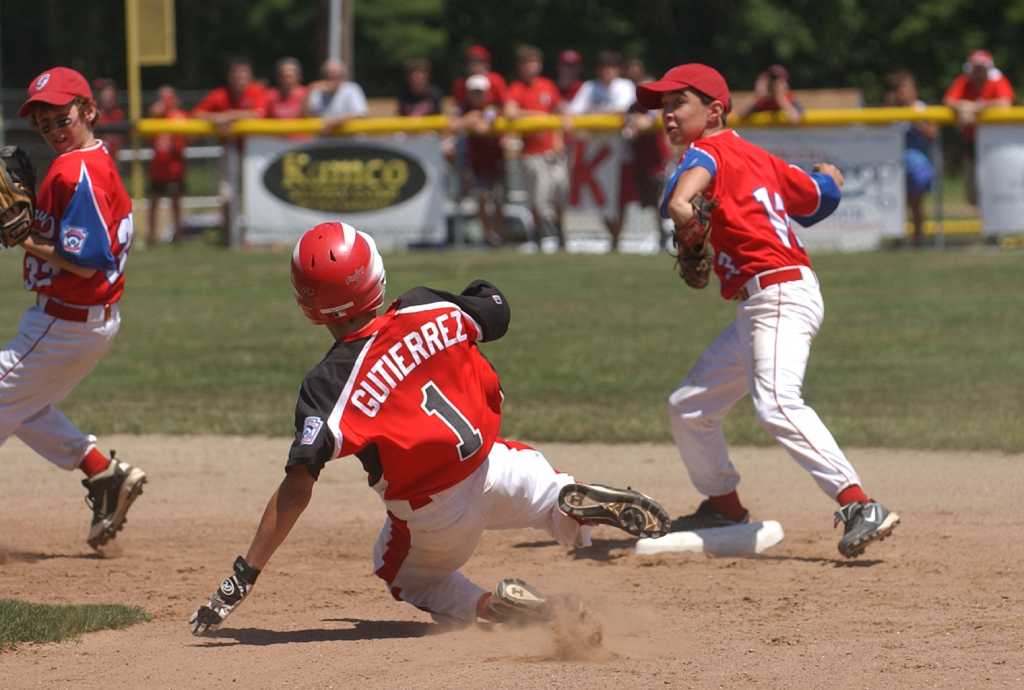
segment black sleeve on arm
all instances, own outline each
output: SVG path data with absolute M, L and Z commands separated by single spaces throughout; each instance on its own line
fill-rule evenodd
M 327 423 L 333 407 L 327 382 L 314 376 L 309 376 L 302 384 L 295 410 L 295 435 L 288 456 L 286 471 L 291 471 L 303 465 L 316 480 L 325 463 L 334 457 L 334 439 Z
M 425 287 L 417 287 L 401 295 L 397 300 L 402 307 L 421 305 L 440 300 L 454 303 L 477 323 L 483 331 L 481 340 L 485 342 L 495 340 L 503 336 L 507 331 L 511 314 L 509 305 L 504 295 L 493 285 L 486 281 L 477 279 L 473 281 L 458 295 L 444 291 Z

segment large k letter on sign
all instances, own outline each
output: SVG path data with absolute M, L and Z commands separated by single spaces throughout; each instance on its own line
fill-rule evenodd
M 617 136 L 594 136 L 574 141 L 571 150 L 571 159 L 569 205 L 578 209 L 593 209 L 602 211 L 607 217 L 617 215 L 620 189 L 621 151 L 621 138 Z

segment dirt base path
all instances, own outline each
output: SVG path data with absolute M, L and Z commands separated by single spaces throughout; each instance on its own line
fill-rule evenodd
M 192 638 L 184 622 L 246 548 L 266 500 L 282 476 L 285 439 L 125 437 L 104 440 L 147 470 L 152 481 L 134 508 L 113 557 L 96 558 L 84 543 L 88 519 L 78 475 L 58 471 L 13 440 L 0 449 L 0 596 L 43 602 L 119 602 L 144 607 L 155 620 L 129 629 L 88 634 L 78 642 L 24 646 L 0 655 L 0 685 L 7 688 L 361 687 L 487 687 L 491 688 L 576 687 L 1024 687 L 1024 599 L 1019 576 L 1024 557 L 1024 455 L 857 450 L 851 455 L 871 491 L 904 516 L 895 535 L 853 562 L 838 557 L 829 501 L 781 449 L 739 449 L 735 458 L 744 477 L 743 494 L 756 519 L 781 520 L 787 539 L 760 559 L 711 559 L 691 554 L 638 558 L 614 530 L 598 529 L 594 547 L 569 555 L 539 532 L 488 532 L 464 572 L 486 586 L 505 576 L 520 576 L 548 592 L 571 592 L 581 596 L 604 631 L 600 645 L 583 644 L 576 621 L 555 629 L 440 631 L 426 614 L 391 598 L 371 571 L 370 552 L 384 513 L 354 461 L 325 469 L 310 507 L 261 579 L 254 594 L 213 639 Z M 670 446 L 542 445 L 554 465 L 583 479 L 636 486 L 660 498 L 673 514 L 690 511 L 698 500 Z

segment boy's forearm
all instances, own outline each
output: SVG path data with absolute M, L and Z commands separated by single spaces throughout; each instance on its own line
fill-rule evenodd
M 26 252 L 49 263 L 58 268 L 84 278 L 91 278 L 97 270 L 75 264 L 59 255 L 54 244 L 46 240 L 31 235 L 24 240 L 22 245 Z
M 311 496 L 314 481 L 311 474 L 300 468 L 288 473 L 267 504 L 255 536 L 246 555 L 246 561 L 255 568 L 262 570 L 276 550 L 281 545 L 308 504 Z

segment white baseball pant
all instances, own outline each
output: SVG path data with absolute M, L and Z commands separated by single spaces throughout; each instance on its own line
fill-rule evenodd
M 834 498 L 844 489 L 861 481 L 819 416 L 802 399 L 802 384 L 813 338 L 817 334 L 825 313 L 818 280 L 810 268 L 800 267 L 802 279 L 759 288 L 756 276 L 745 284 L 750 296 L 737 304 L 737 318 L 706 349 L 679 388 L 670 395 L 668 409 L 673 437 L 696 490 L 709 497 L 730 494 L 739 484 L 739 475 L 729 457 L 721 423 L 733 405 L 749 392 L 760 423 L 816 481 L 823 491 Z
M 13 433 L 42 456 L 63 469 L 72 470 L 78 467 L 83 457 L 95 444 L 95 437 L 84 434 L 54 406 L 68 396 L 77 384 L 88 375 L 108 350 L 121 325 L 117 307 L 112 307 L 109 318 L 105 318 L 102 307 L 93 307 L 89 322 L 79 322 L 60 319 L 45 313 L 41 306 L 34 306 L 25 311 L 20 322 L 18 334 L 0 350 L 0 445 Z
M 430 503 L 413 510 L 408 501 L 385 500 L 388 516 L 373 549 L 374 572 L 386 581 L 393 596 L 428 612 L 439 622 L 469 623 L 475 620 L 477 602 L 486 591 L 458 571 L 472 555 L 484 530 L 533 528 L 545 531 L 564 546 L 590 546 L 590 529 L 562 513 L 556 503 L 561 487 L 576 481 L 570 475 L 556 472 L 540 452 L 513 442 L 496 442 L 487 459 L 474 473 L 458 484 L 430 497 Z

